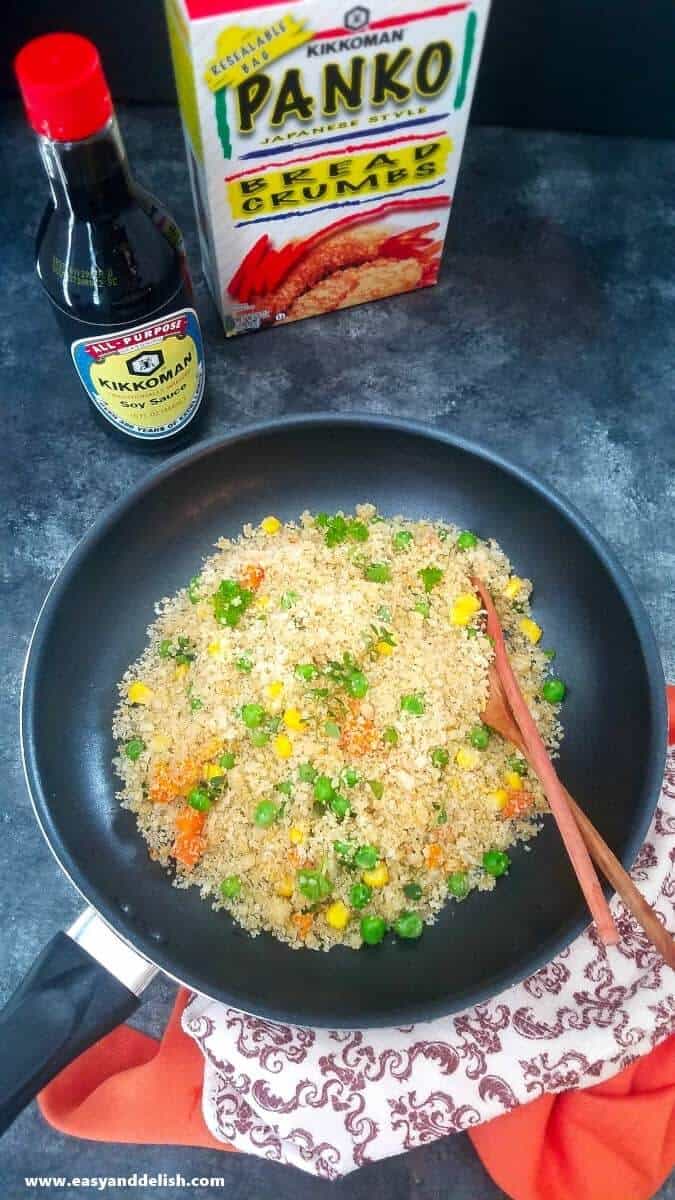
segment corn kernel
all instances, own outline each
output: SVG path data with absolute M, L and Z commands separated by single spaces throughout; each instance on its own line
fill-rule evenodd
M 326 920 L 329 926 L 336 930 L 343 930 L 346 926 L 350 918 L 350 911 L 342 901 L 338 900 L 330 904 L 326 911 Z
M 220 778 L 224 775 L 224 771 L 217 762 L 212 762 L 210 763 L 206 763 L 203 768 L 203 778 L 206 782 L 210 782 L 213 779 Z
M 289 832 L 289 837 L 291 844 L 295 846 L 303 844 L 305 836 L 302 830 L 297 827 L 292 827 Z
M 274 738 L 273 746 L 276 753 L 281 759 L 287 759 L 292 755 L 293 748 L 291 740 L 284 734 L 279 734 Z
M 464 626 L 468 625 L 473 616 L 480 610 L 480 602 L 476 596 L 470 593 L 466 593 L 458 596 L 455 600 L 452 607 L 450 615 L 450 620 L 453 625 L 460 626 Z
M 270 515 L 265 518 L 261 523 L 261 528 L 263 532 L 270 536 L 274 536 L 278 534 L 281 528 L 282 524 L 280 520 L 276 516 Z
M 522 789 L 523 785 L 521 776 L 516 771 L 508 771 L 505 775 L 505 786 L 512 791 L 518 791 Z
M 378 641 L 375 645 L 375 649 L 378 654 L 384 657 L 390 656 L 393 652 L 393 647 L 388 641 Z
M 294 888 L 294 881 L 292 876 L 287 875 L 282 878 L 276 886 L 275 890 L 277 895 L 285 898 L 289 898 L 292 896 Z
M 271 603 L 269 594 L 262 594 L 257 596 L 254 602 L 256 606 L 262 609 L 267 609 Z
M 375 888 L 384 887 L 389 881 L 389 874 L 388 869 L 385 863 L 381 863 L 371 870 L 364 871 L 362 875 L 362 881 L 369 886 Z
M 140 681 L 136 681 L 129 686 L 127 694 L 129 702 L 133 704 L 147 704 L 154 694 L 152 689 L 147 685 Z
M 508 802 L 508 794 L 506 790 L 502 788 L 500 788 L 488 794 L 487 799 L 488 806 L 492 811 L 501 812 Z
M 523 634 L 532 644 L 536 645 L 540 640 L 542 636 L 542 628 L 533 619 L 525 617 L 520 620 L 519 625 L 520 630 Z
M 503 593 L 506 598 L 511 599 L 515 599 L 520 592 L 523 586 L 523 581 L 520 577 L 512 576 L 505 586 Z
M 302 732 L 305 728 L 305 723 L 300 712 L 297 708 L 291 707 L 286 709 L 283 715 L 284 722 L 288 729 L 297 732 Z
M 466 747 L 460 747 L 457 751 L 455 757 L 455 761 L 458 767 L 463 770 L 473 770 L 480 764 L 481 758 L 479 752 L 472 748 Z
M 207 650 L 208 654 L 212 657 L 216 657 L 220 655 L 222 647 L 220 641 L 214 641 L 208 645 Z
M 281 694 L 284 688 L 283 682 L 277 680 L 266 685 L 264 690 L 267 696 L 271 699 L 277 699 Z
M 182 679 L 187 675 L 189 668 L 188 664 L 182 663 L 175 667 L 174 673 L 175 679 Z

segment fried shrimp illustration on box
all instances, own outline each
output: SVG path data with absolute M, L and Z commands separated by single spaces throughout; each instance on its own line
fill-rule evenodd
M 404 206 L 394 203 L 382 206 L 390 215 L 390 220 L 369 220 L 363 217 L 340 219 L 307 239 L 289 242 L 277 250 L 265 235 L 256 243 L 228 286 L 229 299 L 257 308 L 264 323 L 301 319 L 428 286 L 436 281 L 443 244 L 442 237 L 434 236 L 440 227 L 437 220 L 398 231 L 391 217 Z

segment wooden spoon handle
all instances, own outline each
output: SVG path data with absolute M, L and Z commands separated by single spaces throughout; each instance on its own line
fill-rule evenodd
M 675 970 L 675 941 L 661 923 L 652 907 L 644 898 L 633 882 L 628 873 L 584 812 L 566 790 L 567 799 L 591 857 L 644 931 L 648 938 L 671 968 Z

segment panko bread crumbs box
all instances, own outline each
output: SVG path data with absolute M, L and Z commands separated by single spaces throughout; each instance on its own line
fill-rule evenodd
M 167 18 L 205 271 L 228 335 L 323 313 L 436 283 L 490 0 L 433 5 L 433 0 L 368 0 L 368 4 L 319 0 L 259 4 L 250 0 L 166 0 Z

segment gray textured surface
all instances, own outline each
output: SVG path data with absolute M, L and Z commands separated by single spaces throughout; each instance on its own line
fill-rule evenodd
M 206 434 L 292 411 L 335 409 L 412 416 L 481 441 L 547 477 L 568 494 L 614 546 L 647 605 L 670 678 L 674 677 L 673 421 L 675 192 L 675 144 L 473 129 L 469 135 L 441 282 L 436 289 L 225 343 L 203 285 L 198 284 L 198 305 L 206 334 L 209 406 Z M 2 115 L 2 176 L 12 184 L 0 211 L 4 282 L 0 291 L 1 501 L 9 522 L 3 534 L 3 601 L 0 613 L 4 682 L 1 699 L 0 900 L 3 915 L 0 954 L 0 1001 L 14 988 L 44 941 L 78 912 L 78 901 L 42 841 L 31 813 L 21 772 L 17 727 L 19 675 L 31 627 L 49 582 L 93 517 L 154 465 L 112 442 L 94 423 L 33 274 L 32 240 L 46 192 L 34 148 L 15 108 Z M 381 1165 L 371 1166 L 339 1185 L 324 1185 L 266 1163 L 187 1149 L 105 1146 L 64 1139 L 45 1126 L 32 1105 L 0 1145 L 0 1189 L 4 1200 L 24 1196 L 23 1175 L 179 1170 L 186 1174 L 223 1174 L 226 1191 L 196 1190 L 195 1195 L 226 1195 L 234 1200 L 319 1200 L 330 1195 L 361 1200 L 496 1200 L 501 1194 L 485 1175 L 465 1136 L 457 1136 Z M 164 109 L 124 113 L 122 123 L 136 173 L 167 203 L 184 229 L 197 275 L 194 226 L 176 114 Z M 157 1034 L 165 1022 L 175 989 L 165 981 L 154 984 L 137 1024 Z M 66 1188 L 57 1194 L 73 1200 L 84 1192 Z M 675 1199 L 672 1181 L 659 1195 Z

